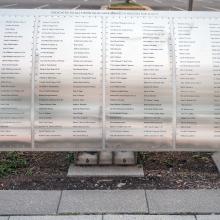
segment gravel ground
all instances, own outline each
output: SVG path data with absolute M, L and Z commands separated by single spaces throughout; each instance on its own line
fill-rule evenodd
M 138 161 L 143 164 L 145 176 L 141 178 L 127 177 L 90 177 L 86 178 L 72 177 L 67 177 L 67 173 L 69 165 L 73 159 L 73 154 L 61 152 L 50 153 L 41 152 L 33 153 L 23 152 L 15 154 L 19 161 L 22 161 L 21 165 L 16 166 L 16 168 L 9 171 L 0 177 L 0 190 L 7 190 L 12 189 L 16 190 L 20 189 L 27 190 L 50 190 L 54 189 L 58 190 L 71 189 L 79 190 L 86 189 L 199 189 L 220 188 L 220 176 L 214 163 L 211 157 L 212 153 L 190 153 L 186 152 L 176 153 L 165 152 L 157 153 L 140 153 L 138 157 Z M 8 153 L 0 153 L 0 168 L 8 159 Z

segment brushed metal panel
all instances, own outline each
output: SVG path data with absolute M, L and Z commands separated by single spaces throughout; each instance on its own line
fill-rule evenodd
M 213 149 L 220 150 L 220 30 L 220 18 L 206 18 L 179 18 L 175 20 L 176 55 L 177 93 L 177 135 L 176 140 L 177 148 L 207 149 L 208 150 Z
M 35 90 L 35 148 L 56 148 L 62 151 L 62 148 L 67 148 L 71 150 L 82 149 L 101 149 L 102 145 L 102 30 L 102 18 L 91 16 L 50 16 L 46 17 L 42 16 L 38 18 L 38 36 L 36 53 Z
M 170 150 L 198 150 L 220 150 L 220 23 L 219 12 L 152 12 L 69 10 L 0 10 L 0 150 L 43 150 L 52 151 L 119 150 L 153 150 L 157 151 Z M 31 149 L 31 120 L 35 117 L 33 127 L 34 132 Z M 36 71 L 32 82 L 32 69 Z M 34 17 L 37 18 L 37 26 L 34 25 Z M 35 88 L 31 88 L 33 82 Z
M 33 36 L 34 17 L 26 16 L 6 16 L 0 15 L 0 88 L 0 148 L 5 148 L 9 150 L 20 148 L 31 148 L 31 122 L 30 118 L 31 104 L 31 86 L 32 58 Z
M 114 150 L 138 150 L 140 149 L 145 150 L 162 148 L 172 149 L 172 79 L 170 41 L 170 26 L 168 18 L 163 18 L 127 15 L 121 15 L 119 16 L 108 16 L 106 24 L 106 118 L 106 148 Z

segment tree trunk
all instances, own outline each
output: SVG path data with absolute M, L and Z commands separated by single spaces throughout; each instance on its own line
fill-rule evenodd
M 126 3 L 130 3 L 130 0 L 126 0 Z

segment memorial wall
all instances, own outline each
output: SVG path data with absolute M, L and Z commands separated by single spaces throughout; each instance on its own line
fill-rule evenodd
M 39 10 L 17 10 L 0 10 L 0 151 L 20 150 L 31 151 L 99 151 L 104 150 L 151 151 L 216 151 L 220 150 L 220 12 L 159 12 L 127 11 Z

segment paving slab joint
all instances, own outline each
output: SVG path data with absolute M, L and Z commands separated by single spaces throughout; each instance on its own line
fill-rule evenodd
M 63 191 L 61 191 L 60 196 L 57 207 L 56 212 L 56 214 L 58 214 L 61 201 L 62 197 Z
M 146 204 L 148 212 L 149 214 L 150 212 L 150 210 L 148 198 L 146 190 L 145 189 L 145 194 Z

